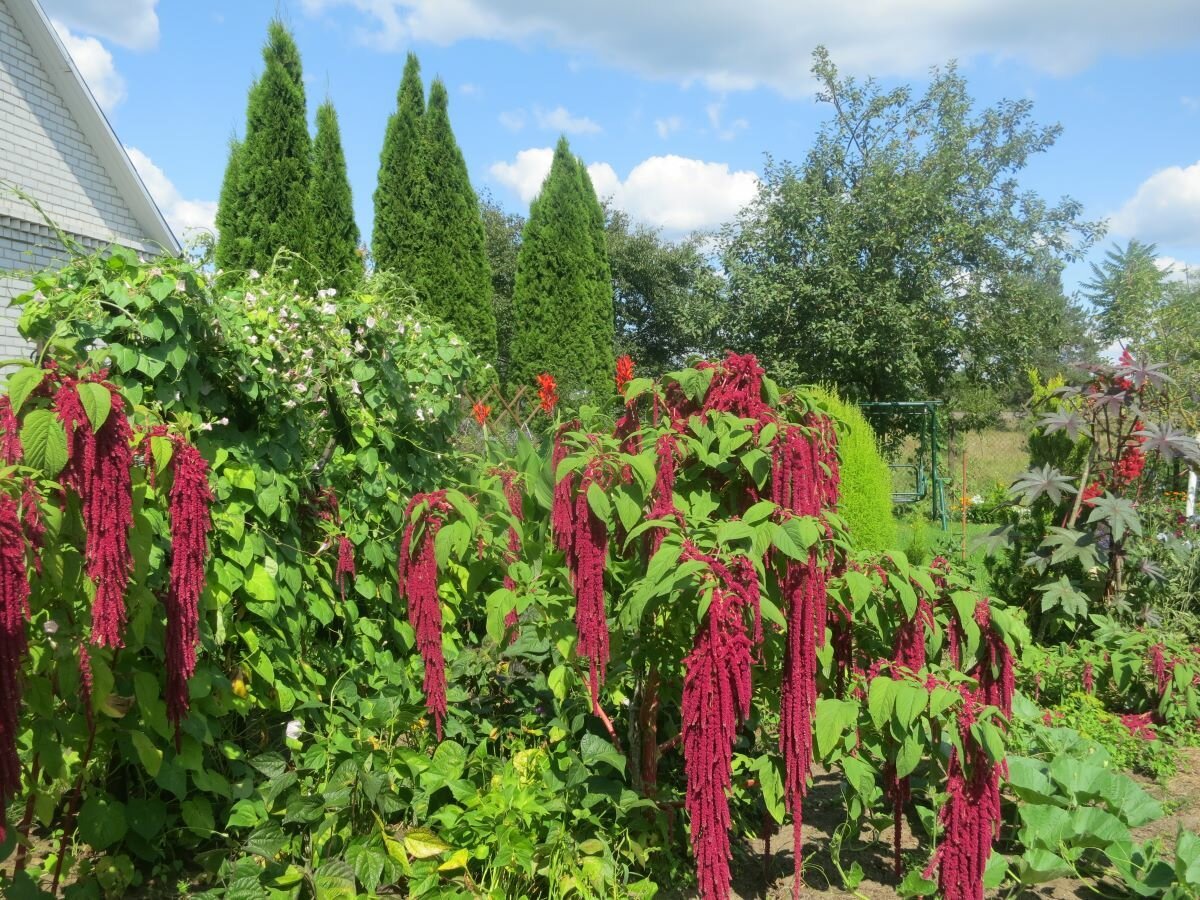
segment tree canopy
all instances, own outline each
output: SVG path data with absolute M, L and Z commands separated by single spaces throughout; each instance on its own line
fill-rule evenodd
M 1029 100 L 1003 101 L 977 113 L 957 68 L 934 69 L 928 89 L 918 97 L 908 86 L 885 90 L 876 83 L 841 76 L 823 48 L 814 53 L 813 72 L 821 87 L 817 98 L 833 112 L 802 165 L 769 160 L 756 198 L 723 235 L 722 258 L 730 283 L 720 331 L 731 345 L 755 353 L 787 381 L 831 381 L 855 399 L 897 399 L 944 395 L 955 373 L 967 365 L 998 381 L 1025 367 L 997 344 L 1018 345 L 1018 338 L 988 324 L 996 319 L 1038 328 L 1044 297 L 1015 287 L 1018 279 L 1047 279 L 1094 241 L 1099 226 L 1081 219 L 1082 205 L 1067 197 L 1052 206 L 1033 192 L 1022 190 L 1016 177 L 1034 155 L 1047 151 L 1059 136 L 1059 127 L 1034 124 Z

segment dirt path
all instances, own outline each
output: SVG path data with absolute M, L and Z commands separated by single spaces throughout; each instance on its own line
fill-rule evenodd
M 840 888 L 840 877 L 830 858 L 830 843 L 833 831 L 842 822 L 844 813 L 838 776 L 830 774 L 817 774 L 805 804 L 804 848 L 804 895 L 839 900 L 856 897 L 865 900 L 885 900 L 897 897 L 892 869 L 892 827 L 880 831 L 877 840 L 848 842 L 842 849 L 841 860 L 845 868 L 856 862 L 863 868 L 866 877 L 853 893 Z M 1169 849 L 1180 827 L 1200 833 L 1200 748 L 1181 748 L 1177 773 L 1164 785 L 1143 778 L 1138 781 L 1167 807 L 1168 816 L 1135 830 L 1134 835 L 1139 842 L 1159 837 Z M 763 841 L 753 839 L 733 864 L 735 896 L 742 900 L 780 900 L 791 897 L 793 879 L 792 830 L 789 824 L 771 839 L 771 857 L 765 856 Z M 1061 879 L 1031 888 L 994 892 L 995 896 L 1057 900 L 1089 900 L 1112 895 L 1111 889 L 1101 896 L 1087 881 Z M 918 848 L 918 842 L 905 830 L 901 848 L 906 854 Z M 683 895 L 666 893 L 659 896 L 675 898 Z M 913 862 L 906 857 L 906 866 Z

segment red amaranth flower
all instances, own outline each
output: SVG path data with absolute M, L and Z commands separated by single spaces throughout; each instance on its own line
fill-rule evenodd
M 551 515 L 551 533 L 556 547 L 568 555 L 574 533 L 574 485 L 577 477 L 575 472 L 568 472 L 560 478 L 558 472 L 561 464 L 571 452 L 571 447 L 566 441 L 566 435 L 580 427 L 580 423 L 576 420 L 559 426 L 555 435 L 551 457 L 551 476 L 554 481 L 554 486 Z
M 501 481 L 502 488 L 509 511 L 515 520 L 524 521 L 523 499 L 520 489 L 516 484 L 517 473 L 509 468 L 501 468 L 497 473 Z M 516 583 L 508 572 L 508 567 L 519 560 L 522 547 L 520 535 L 515 525 L 510 524 L 507 530 L 507 545 L 504 558 L 506 569 L 503 582 L 505 588 L 511 591 L 516 588 Z M 517 610 L 515 606 L 505 615 L 505 627 L 511 629 L 516 629 L 519 624 Z
M 1093 664 L 1089 661 L 1084 663 L 1082 679 L 1082 686 L 1087 694 L 1094 694 L 1095 690 L 1094 675 Z
M 625 388 L 634 377 L 634 363 L 632 359 L 629 355 L 623 355 L 617 359 L 615 379 L 618 394 L 623 395 Z
M 543 373 L 537 376 L 539 402 L 541 410 L 548 415 L 552 415 L 558 403 L 557 384 L 554 376 L 548 373 Z
M 970 729 L 981 701 L 974 692 L 963 689 L 963 708 L 959 715 L 960 738 L 966 754 L 965 764 L 956 748 L 951 750 L 948 774 L 949 798 L 939 814 L 944 835 L 924 874 L 928 880 L 936 866 L 940 895 L 945 900 L 984 900 L 983 876 L 991 851 L 991 845 L 1001 819 L 999 783 L 999 767 L 989 759 L 983 747 L 973 739 Z
M 198 604 L 205 582 L 209 532 L 212 528 L 211 507 L 213 496 L 208 479 L 208 463 L 195 446 L 177 438 L 172 459 L 172 483 L 169 500 L 171 563 L 167 603 L 166 654 L 167 681 L 166 688 L 168 717 L 175 726 L 177 745 L 179 740 L 179 725 L 189 710 L 188 681 L 194 672 L 199 635 Z
M 65 377 L 55 395 L 55 408 L 67 434 L 68 462 L 59 479 L 76 492 L 81 501 L 86 534 L 85 552 L 86 570 L 96 589 L 93 605 L 91 642 L 100 646 L 121 647 L 126 614 L 124 598 L 133 564 L 128 542 L 132 521 L 131 473 L 133 460 L 130 444 L 132 433 L 125 411 L 125 400 L 117 389 L 96 375 L 86 380 L 108 389 L 111 399 L 111 409 L 101 428 L 94 432 L 85 412 L 78 391 L 79 381 Z
M 45 530 L 45 523 L 43 519 L 40 504 L 41 498 L 36 485 L 31 478 L 26 477 L 23 481 L 23 487 L 20 502 L 22 519 L 26 536 L 33 554 L 33 560 L 35 572 L 40 575 L 43 571 L 41 552 Z
M 1168 665 L 1164 654 L 1166 647 L 1159 641 L 1150 647 L 1149 656 L 1150 670 L 1155 682 L 1156 688 L 1161 698 L 1165 695 L 1170 684 L 1172 666 Z
M 347 584 L 351 583 L 356 576 L 356 566 L 352 543 L 346 534 L 340 534 L 338 538 L 338 556 L 334 573 L 336 585 L 343 602 L 345 598 Z
M 424 690 L 427 709 L 433 717 L 438 740 L 442 740 L 443 724 L 447 709 L 445 663 L 442 647 L 442 615 L 438 590 L 438 576 L 435 549 L 436 537 L 451 507 L 444 491 L 415 495 L 409 503 L 405 516 L 407 523 L 401 543 L 398 566 L 399 595 L 407 602 L 408 618 L 416 636 L 417 646 L 424 665 Z M 413 553 L 413 533 L 419 523 L 424 528 L 419 548 Z M 419 517 L 414 514 L 422 504 L 424 508 Z
M 670 431 L 659 436 L 656 445 L 657 470 L 655 483 L 652 489 L 648 517 L 652 520 L 660 520 L 673 519 L 682 526 L 683 522 L 682 514 L 674 503 L 674 486 L 676 478 L 676 463 L 680 453 L 675 434 Z M 650 540 L 650 555 L 653 556 L 661 546 L 666 535 L 666 529 L 662 527 L 652 529 Z
M 22 458 L 23 450 L 19 433 L 20 427 L 12 408 L 10 398 L 6 395 L 0 395 L 0 463 L 11 465 L 15 464 Z
M 89 733 L 94 733 L 93 706 L 92 698 L 94 681 L 89 652 L 86 642 L 80 641 L 77 650 L 79 655 L 78 664 L 78 670 L 80 682 L 80 696 L 83 706 Z
M 926 665 L 926 631 L 932 629 L 934 624 L 933 609 L 926 597 L 922 596 L 918 600 L 917 610 L 913 616 L 902 623 L 896 634 L 892 660 L 897 666 L 906 668 L 916 673 Z
M 574 531 L 566 561 L 576 599 L 575 620 L 578 634 L 577 653 L 589 660 L 589 685 L 594 710 L 599 710 L 599 687 L 605 680 L 609 654 L 609 634 L 605 604 L 604 579 L 608 550 L 607 524 L 592 511 L 587 495 L 589 487 L 594 484 L 604 489 L 606 475 L 602 461 L 594 458 L 585 468 L 574 497 Z
M 26 627 L 29 616 L 28 600 L 30 589 L 26 568 L 24 539 L 16 502 L 4 491 L 0 490 L 0 840 L 3 840 L 4 820 L 3 812 L 10 798 L 21 788 L 21 765 L 16 746 L 21 696 L 21 667 L 27 647 Z
M 1148 741 L 1157 740 L 1157 735 L 1153 727 L 1153 720 L 1152 713 L 1146 712 L 1139 714 L 1125 714 L 1120 716 L 1120 721 L 1129 731 L 1132 736 Z
M 753 354 L 739 355 L 730 352 L 719 364 L 704 362 L 697 364 L 696 369 L 713 369 L 714 373 L 703 403 L 703 411 L 718 410 L 732 413 L 740 417 L 754 419 L 761 423 L 774 419 L 774 411 L 762 398 L 762 380 L 765 372 Z
M 479 426 L 484 428 L 492 411 L 492 407 L 482 402 L 475 402 L 472 407 L 472 414 Z
M 790 559 L 781 564 L 780 591 L 785 603 L 788 626 L 781 693 L 780 744 L 785 766 L 784 798 L 793 818 L 795 873 L 793 895 L 798 897 L 802 886 L 802 807 L 812 763 L 813 718 L 817 699 L 817 648 L 825 641 L 827 585 L 832 557 L 820 561 L 814 547 L 805 561 Z M 807 432 L 795 425 L 781 429 L 774 442 L 770 494 L 784 516 L 819 516 L 823 508 L 836 506 L 839 477 L 833 430 L 824 419 L 811 419 Z
M 975 610 L 975 619 L 981 630 L 981 648 L 983 655 L 976 670 L 973 674 L 980 686 L 980 702 L 997 707 L 1009 719 L 1012 715 L 1012 700 L 1015 689 L 1015 682 L 1012 655 L 1003 637 L 994 625 L 987 598 L 981 598 Z
M 712 578 L 707 589 L 713 593 L 704 621 L 695 634 L 693 648 L 684 661 L 685 673 L 682 701 L 682 736 L 686 782 L 686 808 L 689 815 L 691 843 L 696 864 L 700 896 L 706 900 L 720 900 L 730 895 L 730 816 L 727 795 L 731 785 L 731 761 L 737 726 L 749 716 L 751 697 L 752 640 L 746 633 L 744 615 L 748 602 L 757 606 L 759 588 L 753 565 L 748 559 L 735 560 L 729 568 L 685 544 L 685 557 L 708 561 Z

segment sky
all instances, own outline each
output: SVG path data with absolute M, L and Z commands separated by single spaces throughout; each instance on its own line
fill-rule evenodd
M 277 14 L 292 28 L 302 55 L 310 115 L 327 96 L 338 110 L 360 230 L 368 237 L 379 152 L 407 51 L 417 52 L 426 82 L 440 76 L 450 91 L 450 116 L 477 192 L 488 192 L 507 210 L 525 212 L 548 169 L 552 147 L 561 133 L 590 167 L 597 190 L 637 219 L 673 237 L 727 223 L 753 195 L 766 158 L 801 161 L 829 110 L 817 102 L 809 69 L 813 47 L 825 44 L 842 73 L 924 87 L 931 67 L 956 59 L 978 104 L 989 105 L 1004 98 L 1033 100 L 1035 121 L 1064 127 L 1058 143 L 1021 172 L 1021 184 L 1051 201 L 1068 194 L 1083 203 L 1085 218 L 1108 220 L 1108 235 L 1088 258 L 1068 267 L 1063 281 L 1074 290 L 1111 244 L 1136 238 L 1156 244 L 1163 266 L 1200 265 L 1200 18 L 1192 0 L 840 0 L 604 0 L 43 0 L 44 6 L 168 221 L 184 240 L 194 228 L 211 227 L 231 136 L 243 134 L 247 88 L 262 68 L 261 49 L 269 20 Z

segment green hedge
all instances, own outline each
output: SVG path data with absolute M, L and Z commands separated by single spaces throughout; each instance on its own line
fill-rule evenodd
M 896 548 L 897 528 L 891 497 L 892 482 L 890 469 L 880 453 L 875 433 L 856 404 L 842 400 L 832 388 L 816 387 L 811 389 L 814 399 L 837 419 L 841 459 L 841 497 L 839 510 L 846 520 L 854 537 L 857 548 L 873 553 Z

